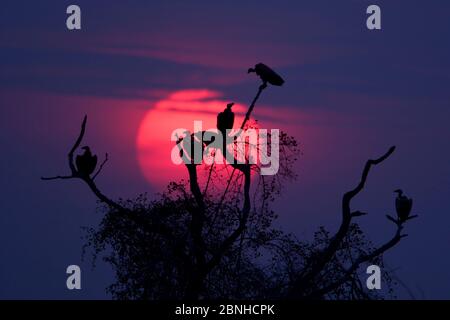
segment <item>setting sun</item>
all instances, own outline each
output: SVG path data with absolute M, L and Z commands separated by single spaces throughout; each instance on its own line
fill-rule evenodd
M 193 132 L 194 121 L 202 121 L 204 130 L 216 128 L 216 122 L 217 114 L 225 108 L 226 104 L 230 102 L 224 99 L 220 92 L 204 89 L 196 89 L 194 90 L 179 90 L 169 95 L 166 99 L 158 101 L 152 109 L 147 112 L 140 125 L 137 137 L 137 155 L 139 164 L 142 171 L 147 180 L 153 185 L 160 186 L 164 186 L 170 181 L 177 181 L 183 178 L 187 178 L 187 174 L 184 166 L 173 164 L 171 160 L 171 152 L 174 146 L 174 142 L 170 140 L 172 132 L 176 129 L 182 128 Z M 237 103 L 232 107 L 237 117 L 235 123 L 240 123 L 243 118 L 243 114 L 246 110 L 244 105 Z

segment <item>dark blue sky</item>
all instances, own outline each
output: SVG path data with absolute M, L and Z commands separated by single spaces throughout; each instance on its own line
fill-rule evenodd
M 401 188 L 414 198 L 414 211 L 421 216 L 407 226 L 408 237 L 386 255 L 387 264 L 418 298 L 450 298 L 450 203 L 450 151 L 449 146 L 450 86 L 450 3 L 446 1 L 369 1 L 357 0 L 329 1 L 195 1 L 21 1 L 2 1 L 0 9 L 0 143 L 2 147 L 0 221 L 0 298 L 108 298 L 104 289 L 112 280 L 111 270 L 101 263 L 92 271 L 89 259 L 81 262 L 82 226 L 96 226 L 100 218 L 94 197 L 80 181 L 41 182 L 39 176 L 66 172 L 66 153 L 79 129 L 84 113 L 90 114 L 86 139 L 99 153 L 110 152 L 111 160 L 99 181 L 100 188 L 112 197 L 132 197 L 142 192 L 156 193 L 159 189 L 145 181 L 136 158 L 136 136 L 141 120 L 154 105 L 175 91 L 189 89 L 205 89 L 220 91 L 225 99 L 247 104 L 255 90 L 255 79 L 246 75 L 247 68 L 260 60 L 276 68 L 286 79 L 286 86 L 269 91 L 260 102 L 267 110 L 279 108 L 296 115 L 295 119 L 277 121 L 300 141 L 304 153 L 298 165 L 299 180 L 288 185 L 285 193 L 276 205 L 281 227 L 307 239 L 321 223 L 334 230 L 339 220 L 340 197 L 356 184 L 365 160 L 382 154 L 394 143 L 398 148 L 393 157 L 372 172 L 366 189 L 354 204 L 370 215 L 360 220 L 368 235 L 377 243 L 390 236 L 393 228 L 384 216 L 393 210 L 394 189 Z M 70 293 L 65 287 L 65 268 L 70 264 L 82 265 L 82 291 Z M 67 5 L 76 3 L 82 9 L 82 31 L 67 31 L 65 24 Z M 367 31 L 365 9 L 370 4 L 378 4 L 382 10 L 382 31 Z M 400 286 L 399 295 L 407 299 L 410 295 Z

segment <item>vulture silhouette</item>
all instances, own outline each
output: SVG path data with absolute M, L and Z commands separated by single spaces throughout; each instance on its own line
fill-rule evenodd
M 284 81 L 280 75 L 279 75 L 269 67 L 262 63 L 257 63 L 254 68 L 250 68 L 248 69 L 248 73 L 254 72 L 260 77 L 263 82 L 263 87 L 267 87 L 267 83 L 269 83 L 276 86 L 282 86 L 284 82 Z
M 234 114 L 231 109 L 234 104 L 235 103 L 229 103 L 224 110 L 224 111 L 219 113 L 217 117 L 217 127 L 220 132 L 225 136 L 226 134 L 226 130 L 228 129 L 232 129 L 234 124 Z
M 395 205 L 399 221 L 403 222 L 407 220 L 410 214 L 412 207 L 413 200 L 403 195 L 403 191 L 400 189 L 393 191 L 398 194 L 398 195 L 395 201 Z
M 81 148 L 85 151 L 82 155 L 77 155 L 76 160 L 76 165 L 79 173 L 83 176 L 90 176 L 94 171 L 97 164 L 97 156 L 92 154 L 90 149 L 87 145 Z

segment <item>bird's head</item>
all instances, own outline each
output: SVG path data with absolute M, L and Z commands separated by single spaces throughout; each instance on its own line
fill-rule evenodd
M 403 191 L 401 189 L 397 189 L 393 191 L 395 192 L 393 193 L 397 193 L 400 198 L 403 194 Z
M 83 146 L 81 149 L 86 151 L 89 152 L 90 152 L 90 148 L 87 146 Z
M 256 72 L 257 71 L 253 68 L 249 68 L 248 71 L 248 73 Z
M 228 103 L 226 107 L 227 107 L 227 109 L 231 110 L 231 109 L 235 103 L 233 102 L 229 103 Z

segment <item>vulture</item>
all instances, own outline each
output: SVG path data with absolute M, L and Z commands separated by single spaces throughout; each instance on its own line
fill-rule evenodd
M 226 135 L 226 131 L 227 129 L 231 129 L 233 128 L 234 120 L 234 114 L 231 109 L 234 104 L 235 103 L 229 103 L 224 110 L 224 111 L 219 113 L 217 117 L 217 127 L 220 132 L 225 136 Z
M 413 202 L 411 198 L 406 197 L 401 189 L 396 189 L 398 190 L 393 191 L 398 194 L 398 195 L 395 201 L 395 205 L 399 221 L 403 222 L 407 220 L 411 211 L 412 205 Z
M 263 82 L 263 87 L 267 87 L 267 83 L 273 84 L 271 85 L 279 86 L 283 85 L 284 81 L 277 73 L 263 63 L 257 63 L 254 68 L 250 68 L 248 69 L 248 73 L 254 72 L 260 77 Z
M 94 171 L 97 164 L 97 156 L 92 154 L 90 149 L 87 145 L 81 148 L 85 151 L 82 155 L 77 155 L 76 160 L 76 165 L 79 173 L 83 176 L 90 176 Z

